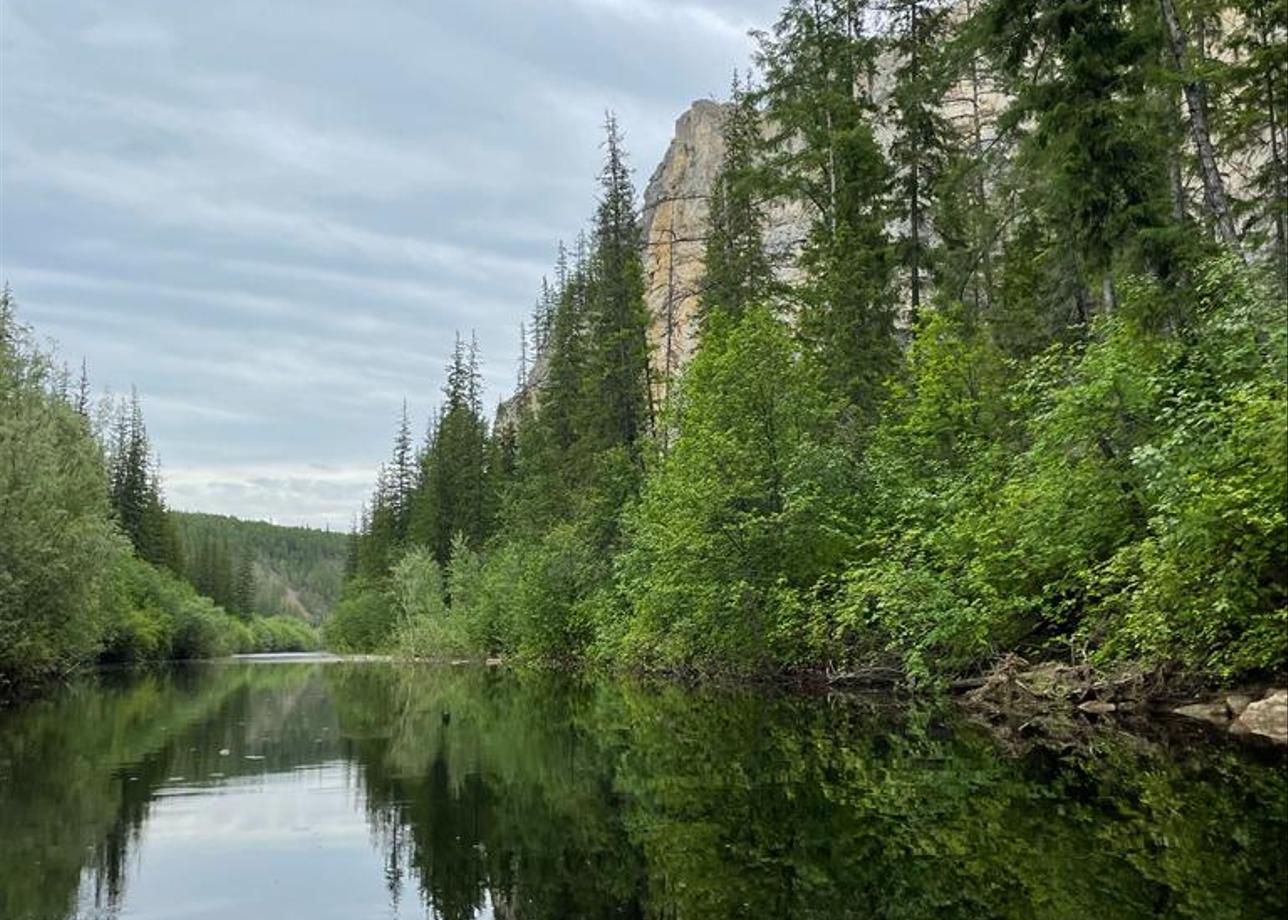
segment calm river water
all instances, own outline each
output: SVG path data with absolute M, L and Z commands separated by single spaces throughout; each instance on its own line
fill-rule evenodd
M 141 920 L 284 918 L 795 918 L 1283 918 L 1288 910 L 1288 789 L 1282 754 L 1192 733 L 1132 735 L 1108 728 L 1073 749 L 1007 746 L 951 709 L 797 696 L 758 690 L 699 689 L 382 663 L 214 663 L 161 674 L 104 674 L 0 717 L 0 916 L 7 920 L 120 917 Z

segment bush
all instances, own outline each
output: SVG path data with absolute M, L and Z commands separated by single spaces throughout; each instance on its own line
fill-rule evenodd
M 278 615 L 267 617 L 255 617 L 246 624 L 250 646 L 247 650 L 259 652 L 301 652 L 316 650 L 320 644 L 320 638 L 316 629 L 309 624 L 294 617 Z
M 649 475 L 640 501 L 628 516 L 628 546 L 620 561 L 621 582 L 632 617 L 619 642 L 625 654 L 644 661 L 751 669 L 788 663 L 802 653 L 803 627 L 783 597 L 808 589 L 838 566 L 852 540 L 849 467 L 833 436 L 837 418 L 814 365 L 797 352 L 790 329 L 767 308 L 753 309 L 719 337 L 708 337 L 684 376 L 674 446 Z
M 347 584 L 340 601 L 322 625 L 322 637 L 325 647 L 336 651 L 356 653 L 369 652 L 388 647 L 393 640 L 395 627 L 395 608 L 378 583 L 367 579 L 355 579 Z
M 212 658 L 240 652 L 308 651 L 320 646 L 317 631 L 307 623 L 287 616 L 253 617 L 246 621 L 230 614 L 174 575 L 133 557 L 124 557 L 116 568 L 110 605 L 114 612 L 107 626 L 102 658 L 116 662 L 139 662 L 178 658 Z
M 522 587 L 523 557 L 518 545 L 514 543 L 505 544 L 485 554 L 474 552 L 461 542 L 454 544 L 452 558 L 448 570 L 448 591 L 452 617 L 461 621 L 470 648 L 475 652 L 488 655 L 512 652 L 517 648 L 517 625 L 522 613 Z

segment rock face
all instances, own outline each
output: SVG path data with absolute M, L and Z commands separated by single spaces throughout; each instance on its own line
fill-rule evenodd
M 645 303 L 651 320 L 648 333 L 655 406 L 664 405 L 667 386 L 692 355 L 695 344 L 695 321 L 702 285 L 710 196 L 724 159 L 723 123 L 730 106 L 710 100 L 697 100 L 677 120 L 672 141 L 644 190 L 642 213 L 643 264 L 645 279 Z M 795 257 L 808 231 L 809 219 L 803 207 L 795 202 L 775 202 L 766 207 L 765 248 L 784 279 L 791 280 Z M 539 355 L 529 372 L 528 385 L 498 407 L 497 426 L 515 425 L 521 407 L 533 408 L 546 366 Z
M 1288 743 L 1288 690 L 1280 689 L 1272 691 L 1260 701 L 1249 703 L 1234 724 L 1239 730 L 1263 736 L 1282 744 Z
M 703 276 L 706 235 L 709 224 L 709 199 L 724 159 L 723 123 L 730 105 L 700 99 L 676 120 L 674 139 L 645 188 L 642 225 L 644 245 L 645 299 L 651 320 L 649 339 L 655 385 L 655 404 L 664 402 L 666 386 L 692 355 L 695 343 L 695 316 L 698 309 Z M 767 254 L 783 279 L 790 280 L 795 271 L 794 260 L 808 231 L 809 217 L 803 206 L 795 202 L 779 201 L 767 205 L 764 238 Z
M 676 121 L 674 138 L 645 189 L 643 211 L 645 299 L 651 320 L 649 340 L 658 405 L 664 399 L 666 383 L 691 356 L 694 343 L 694 321 L 702 281 L 705 238 L 709 212 L 708 197 L 719 172 L 724 152 L 722 125 L 728 106 L 708 100 L 699 100 Z

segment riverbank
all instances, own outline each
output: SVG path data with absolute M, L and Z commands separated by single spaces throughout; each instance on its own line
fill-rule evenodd
M 1133 665 L 1110 671 L 1052 661 L 1033 663 L 1010 653 L 982 676 L 953 680 L 928 692 L 953 700 L 981 720 L 1001 728 L 1021 726 L 1024 732 L 1067 737 L 1084 724 L 1113 719 L 1196 719 L 1216 731 L 1288 746 L 1288 693 L 1281 680 L 1223 686 L 1206 677 L 1173 668 L 1147 670 Z M 689 686 L 772 685 L 805 693 L 892 693 L 901 697 L 926 695 L 926 688 L 916 690 L 903 670 L 893 666 L 874 666 L 847 670 L 811 669 L 788 673 L 744 673 L 667 669 L 625 669 L 625 673 Z M 441 665 L 501 667 L 514 663 L 502 658 L 395 656 L 335 656 L 335 660 L 402 660 Z M 559 671 L 582 670 L 575 662 L 519 662 L 520 666 Z M 612 668 L 592 668 L 588 671 L 612 673 Z
M 1088 667 L 1049 662 L 1032 665 L 1017 656 L 1008 656 L 982 678 L 957 682 L 954 689 L 962 704 L 992 724 L 1056 734 L 1066 733 L 1079 722 L 1121 718 L 1157 718 L 1198 720 L 1225 734 L 1263 739 L 1278 745 L 1288 745 L 1288 691 L 1270 682 L 1221 689 L 1184 672 L 1148 671 L 1128 668 L 1113 672 L 1098 672 Z

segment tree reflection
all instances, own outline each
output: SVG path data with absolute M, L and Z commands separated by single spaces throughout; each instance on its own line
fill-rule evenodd
M 344 762 L 374 838 L 393 913 L 415 895 L 432 917 L 466 920 L 486 910 L 509 920 L 560 918 L 1013 918 L 1272 917 L 1284 914 L 1288 794 L 1281 756 L 1252 749 L 1102 731 L 1084 750 L 1006 752 L 988 732 L 964 724 L 950 711 L 768 693 L 380 664 L 211 667 L 86 682 L 52 700 L 0 716 L 0 917 L 29 920 L 75 916 L 78 898 L 110 917 L 128 903 L 127 867 L 158 798 L 177 782 L 197 796 L 246 774 L 288 774 L 305 765 Z

